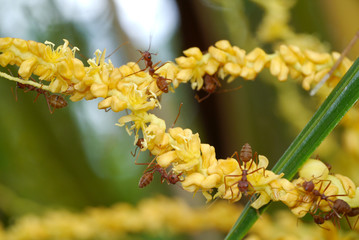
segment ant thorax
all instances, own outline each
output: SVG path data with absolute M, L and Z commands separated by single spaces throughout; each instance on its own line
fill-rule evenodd
M 265 168 L 268 164 L 268 160 L 263 156 L 257 157 L 257 153 L 249 161 L 247 157 L 246 162 L 238 161 L 233 158 L 229 158 L 225 161 L 237 161 L 237 168 L 225 176 L 224 185 L 225 189 L 223 199 L 229 199 L 232 201 L 236 201 L 240 199 L 242 195 L 249 196 L 253 195 L 254 193 L 265 192 L 264 186 L 278 177 L 270 174 L 265 171 Z M 241 163 L 239 166 L 239 162 Z M 218 190 L 221 191 L 222 189 Z

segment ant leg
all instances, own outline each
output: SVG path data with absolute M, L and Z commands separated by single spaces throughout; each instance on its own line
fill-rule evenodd
M 247 180 L 248 185 L 252 187 L 253 189 L 253 193 L 252 196 L 255 192 L 256 194 L 256 191 L 254 187 L 250 182 L 250 181 Z M 247 190 L 248 190 L 248 189 L 247 188 Z
M 47 92 L 44 92 L 44 96 L 46 100 L 50 113 L 51 114 L 53 114 L 53 111 L 51 109 L 47 94 L 45 93 Z M 35 100 L 37 99 L 36 97 Z
M 347 215 L 345 215 L 346 220 L 351 230 L 355 230 L 354 229 L 351 225 Z M 354 226 L 355 228 L 355 225 Z
M 263 167 L 259 168 L 256 169 L 251 172 L 247 173 L 247 175 L 251 174 L 260 170 L 263 169 L 264 172 L 265 170 L 265 168 Z
M 129 43 L 129 41 L 127 41 L 123 43 L 119 46 L 112 52 L 107 56 L 104 58 L 106 59 L 110 57 L 115 53 L 123 46 Z
M 164 63 L 157 68 L 153 70 L 156 71 L 162 67 L 166 64 L 170 62 L 166 62 Z M 160 61 L 158 62 L 152 66 L 154 68 L 159 64 L 162 62 Z
M 149 171 L 155 171 L 156 163 L 154 163 L 154 162 L 158 156 L 158 155 L 149 163 L 136 163 L 135 161 L 135 164 L 140 165 L 148 165 L 146 169 L 145 168 L 144 172 Z M 151 167 L 154 169 L 149 170 L 147 170 Z M 151 166 L 152 165 L 154 164 L 154 166 Z M 136 160 L 137 162 L 137 159 Z
M 34 100 L 33 103 L 35 103 L 40 95 L 40 93 L 37 93 L 37 95 Z
M 263 169 L 263 176 L 265 176 L 265 171 L 266 169 L 264 167 L 258 168 L 259 162 L 259 157 L 257 152 L 255 152 L 253 158 L 257 159 L 256 160 L 256 164 L 258 169 Z
M 241 163 L 241 159 L 240 161 L 239 155 L 237 151 L 236 151 L 232 154 L 231 158 L 232 158 L 236 155 L 237 160 L 239 164 L 239 166 L 242 172 L 246 169 L 246 161 L 244 164 L 244 168 L 242 168 Z
M 353 226 L 353 228 L 354 230 L 356 226 L 359 219 L 359 215 L 355 222 Z
M 231 158 L 233 158 L 236 154 L 237 161 L 240 162 L 239 156 L 237 151 L 236 151 L 232 154 Z
M 181 110 L 183 103 L 180 104 L 180 105 L 178 114 L 176 118 L 171 127 L 172 128 L 173 128 L 177 121 L 180 115 Z
M 137 161 L 139 157 L 139 153 L 135 161 L 136 166 L 137 165 L 151 165 L 153 162 L 157 157 L 156 157 L 149 163 L 138 163 Z
M 217 94 L 221 93 L 225 93 L 234 91 L 238 90 L 242 88 L 242 86 L 237 87 L 232 89 L 222 89 L 215 92 Z
M 225 191 L 229 190 L 228 189 L 226 182 L 226 179 L 229 177 L 240 177 L 243 175 L 227 175 L 224 177 Z M 236 182 L 229 186 L 230 189 L 232 194 L 232 200 L 234 196 L 233 197 L 233 192 L 232 188 L 236 183 L 237 185 L 239 181 Z M 239 191 L 238 194 L 239 196 Z
M 17 86 L 15 87 L 15 91 L 13 90 L 13 88 L 11 87 L 11 92 L 12 92 L 12 94 L 15 96 L 15 101 L 17 102 L 18 101 L 17 90 L 18 87 Z M 14 93 L 15 92 L 15 93 Z
M 136 154 L 138 147 L 137 148 L 136 146 L 135 151 L 133 154 L 131 150 L 131 154 L 134 158 L 136 155 Z M 137 157 L 136 159 L 135 163 L 137 161 Z
M 212 93 L 208 93 L 207 95 L 202 98 L 200 98 L 196 93 L 195 98 L 198 102 L 199 103 L 200 103 L 208 98 L 211 94 Z

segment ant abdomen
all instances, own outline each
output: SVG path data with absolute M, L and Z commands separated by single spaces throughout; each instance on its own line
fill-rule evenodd
M 63 108 L 67 106 L 67 101 L 60 95 L 50 95 L 48 98 L 49 104 L 55 109 Z
M 153 172 L 145 172 L 141 178 L 140 179 L 139 184 L 139 188 L 143 188 L 150 184 L 152 182 L 153 178 Z
M 245 143 L 242 148 L 240 152 L 240 160 L 245 163 L 245 162 L 249 162 L 252 158 L 252 150 L 251 146 L 247 143 Z

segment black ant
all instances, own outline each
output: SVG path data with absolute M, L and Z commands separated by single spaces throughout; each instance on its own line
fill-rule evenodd
M 238 152 L 236 151 L 232 156 L 236 155 L 242 174 L 238 175 L 227 175 L 224 177 L 224 181 L 226 184 L 226 179 L 230 177 L 241 177 L 241 179 L 228 187 L 231 189 L 232 197 L 233 200 L 233 192 L 232 187 L 236 184 L 239 190 L 237 196 L 238 197 L 240 193 L 244 193 L 246 197 L 248 194 L 248 189 L 250 185 L 255 191 L 255 189 L 252 184 L 248 181 L 247 176 L 256 172 L 262 169 L 263 169 L 263 175 L 265 170 L 263 167 L 261 167 L 249 172 L 249 170 L 251 167 L 254 161 L 250 159 L 252 159 L 252 151 L 251 146 L 248 143 L 244 144 L 240 152 L 240 156 L 238 156 Z M 250 165 L 248 169 L 246 167 L 247 162 L 248 162 L 251 161 Z M 254 155 L 258 161 L 258 157 L 256 152 Z M 241 162 L 245 165 L 242 169 Z

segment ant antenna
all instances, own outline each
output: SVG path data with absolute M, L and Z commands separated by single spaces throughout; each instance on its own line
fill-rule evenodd
M 338 67 L 343 60 L 344 58 L 356 42 L 359 38 L 359 31 L 357 31 L 355 35 L 347 46 L 342 52 L 340 57 L 333 66 L 330 70 L 322 79 L 310 92 L 310 96 L 314 96 L 317 92 L 324 84 L 330 77 Z
M 130 41 L 127 41 L 125 42 L 120 45 L 112 52 L 107 56 L 104 58 L 106 59 L 113 55 L 115 53 L 123 46 L 130 43 L 128 42 Z
M 178 114 L 176 118 L 171 127 L 172 128 L 173 128 L 177 121 L 180 115 L 181 110 L 183 103 L 180 104 L 180 105 Z
M 150 34 L 150 38 L 149 41 L 150 39 L 149 43 L 149 47 L 147 51 L 149 51 L 151 47 L 152 43 L 152 37 L 153 39 L 152 30 Z
M 86 61 L 87 61 L 88 58 L 79 51 L 81 50 L 76 51 L 76 53 L 78 53 L 83 60 Z M 73 48 L 76 46 L 72 45 L 69 41 L 69 45 L 72 49 Z

